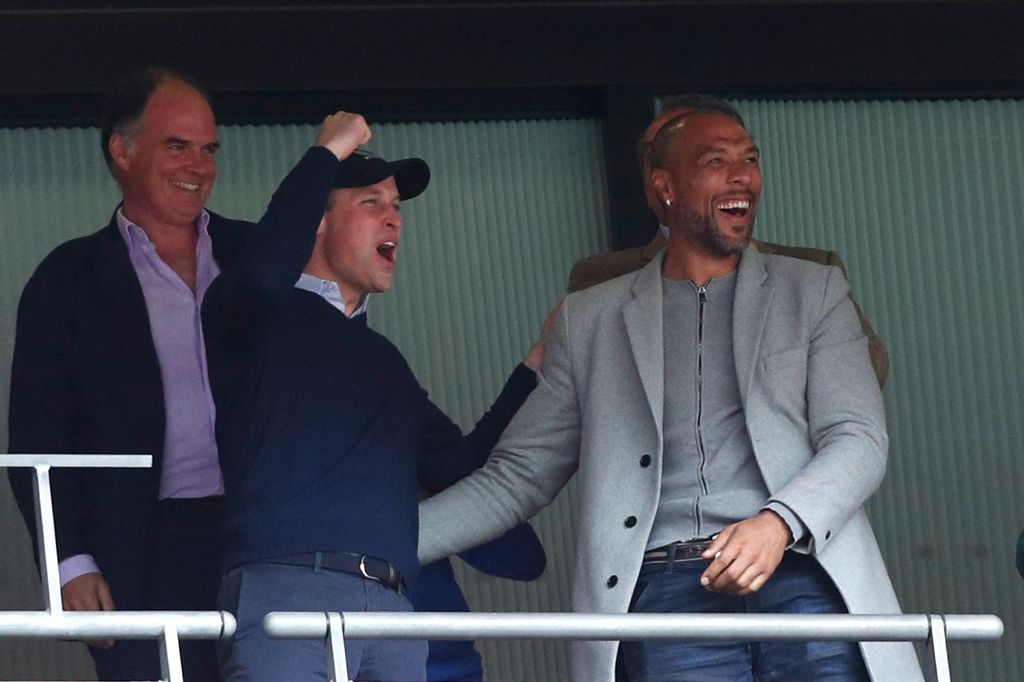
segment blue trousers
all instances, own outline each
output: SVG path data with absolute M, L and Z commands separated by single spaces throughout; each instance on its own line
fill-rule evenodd
M 322 681 L 327 679 L 327 654 L 323 640 L 285 640 L 269 638 L 262 631 L 262 619 L 268 611 L 413 611 L 406 597 L 376 582 L 351 574 L 322 569 L 266 563 L 249 563 L 234 569 L 225 576 L 218 598 L 218 607 L 234 614 L 237 622 L 236 635 L 229 641 L 222 641 L 218 653 L 225 682 L 282 682 Z M 349 680 L 417 682 L 424 680 L 428 644 L 424 641 L 387 641 L 345 640 Z
M 652 641 L 648 642 L 623 642 L 621 649 L 622 662 L 630 682 L 782 682 L 855 682 L 869 680 L 857 643 L 846 642 L 694 642 Z M 652 564 L 642 569 L 636 586 L 630 611 L 641 613 L 846 613 L 847 609 L 837 589 L 816 560 L 805 555 L 787 552 L 775 573 L 759 591 L 745 597 L 709 592 L 698 581 L 709 562 L 699 561 Z

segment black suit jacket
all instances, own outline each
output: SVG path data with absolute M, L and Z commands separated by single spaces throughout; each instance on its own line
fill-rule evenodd
M 142 586 L 159 488 L 165 426 L 165 412 L 161 376 L 142 289 L 128 256 L 127 247 L 113 220 L 96 233 L 61 244 L 44 259 L 26 285 L 19 304 L 11 379 L 9 447 L 11 453 L 153 454 L 152 469 L 52 469 L 51 474 L 59 559 L 86 552 L 93 556 L 109 585 L 118 609 L 142 609 Z M 231 265 L 251 224 L 211 214 L 209 228 L 216 262 L 223 269 Z M 31 471 L 11 469 L 9 474 L 12 490 L 36 544 Z

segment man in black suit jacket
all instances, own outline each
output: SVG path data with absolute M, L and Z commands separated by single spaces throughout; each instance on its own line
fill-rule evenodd
M 220 578 L 217 549 L 223 489 L 213 431 L 213 418 L 198 311 L 206 286 L 239 250 L 249 225 L 209 213 L 203 208 L 216 176 L 217 131 L 212 111 L 200 87 L 180 74 L 153 69 L 128 76 L 109 97 L 102 133 L 103 153 L 124 197 L 109 224 L 96 233 L 61 244 L 43 261 L 25 287 L 19 306 L 11 384 L 9 448 L 13 453 L 148 453 L 154 455 L 153 469 L 58 469 L 51 472 L 64 610 L 213 609 Z M 157 644 L 149 641 L 99 641 L 89 646 L 100 679 L 154 679 L 160 676 Z M 182 646 L 184 672 L 188 680 L 217 680 L 213 643 L 185 641 Z M 31 481 L 25 471 L 10 470 L 11 485 L 35 542 Z

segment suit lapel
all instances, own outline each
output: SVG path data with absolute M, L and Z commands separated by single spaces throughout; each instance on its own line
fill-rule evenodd
M 117 326 L 118 333 L 127 334 L 139 331 L 137 323 L 141 316 L 146 322 L 142 330 L 147 339 L 150 335 L 145 300 L 138 278 L 130 262 L 126 245 L 117 227 L 116 222 L 112 221 L 103 232 L 101 242 L 96 252 L 93 264 L 93 269 L 107 299 L 109 308 L 113 313 L 110 320 Z
M 103 293 L 103 302 L 96 309 L 98 323 L 108 330 L 112 342 L 117 344 L 120 361 L 141 377 L 137 387 L 150 391 L 150 395 L 138 396 L 139 401 L 145 401 L 159 408 L 159 425 L 154 421 L 154 429 L 159 431 L 159 437 L 162 444 L 164 406 L 159 362 L 152 337 L 146 304 L 140 283 L 128 256 L 127 247 L 113 219 L 103 232 L 92 266 Z
M 659 254 L 640 271 L 632 286 L 633 299 L 624 306 L 623 313 L 628 337 L 638 371 L 660 439 L 662 433 L 664 388 L 664 363 L 662 291 L 661 271 L 664 254 Z
M 748 247 L 743 253 L 739 266 L 733 312 L 733 333 L 734 359 L 742 402 L 746 405 L 750 385 L 753 379 L 761 340 L 774 291 L 768 280 L 764 257 L 752 247 Z

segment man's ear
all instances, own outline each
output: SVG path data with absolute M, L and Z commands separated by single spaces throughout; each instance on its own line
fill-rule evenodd
M 108 141 L 108 149 L 115 165 L 122 172 L 127 171 L 130 165 L 129 143 L 121 133 L 113 133 Z
M 664 205 L 667 200 L 675 201 L 671 191 L 669 180 L 670 175 L 667 170 L 660 168 L 655 168 L 650 171 L 650 180 L 660 204 Z
M 326 214 L 321 220 L 317 228 L 314 242 L 304 272 L 321 277 L 330 278 L 323 273 L 330 272 L 326 265 L 325 249 L 324 244 L 324 236 L 326 233 Z

